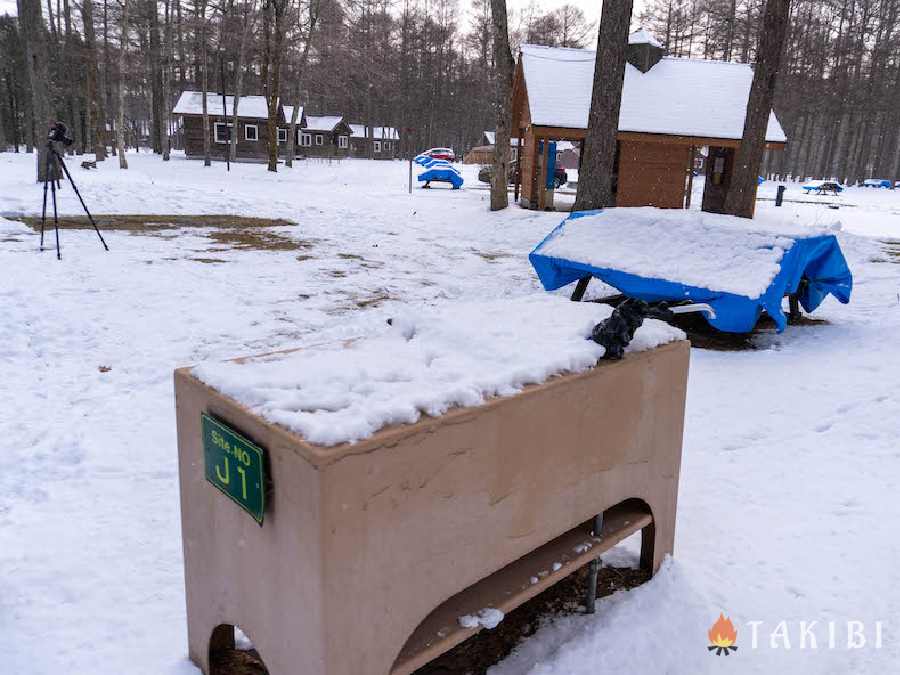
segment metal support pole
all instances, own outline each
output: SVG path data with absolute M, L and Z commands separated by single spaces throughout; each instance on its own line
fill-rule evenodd
M 46 216 L 49 172 L 49 160 L 50 154 L 49 148 L 45 160 L 45 177 L 43 189 L 43 200 L 39 250 L 43 251 L 44 235 Z
M 798 323 L 802 316 L 800 308 L 798 296 L 794 293 L 789 295 L 789 318 L 792 323 Z
M 408 169 L 408 193 L 412 195 L 413 175 L 413 161 L 412 152 L 410 148 L 409 166 Z
M 53 213 L 55 229 L 56 248 L 57 254 L 57 259 L 61 261 L 61 255 L 59 239 L 59 230 L 57 206 L 56 181 L 51 179 L 51 192 L 53 208 Z M 48 159 L 50 156 L 50 151 L 48 151 Z M 48 172 L 49 170 L 49 159 L 48 160 Z
M 65 163 L 60 155 L 54 150 L 52 150 L 72 188 L 79 200 L 105 250 L 110 251 L 95 221 L 79 191 Z M 54 208 L 55 206 L 55 196 L 54 198 Z
M 585 600 L 585 613 L 590 614 L 595 613 L 595 607 L 597 592 L 597 584 L 600 567 L 600 560 L 599 557 L 590 562 L 588 568 L 588 576 Z M 599 538 L 602 530 L 603 520 L 603 515 L 602 513 L 595 516 L 593 526 L 593 537 Z
M 579 279 L 573 292 L 570 299 L 574 302 L 579 302 L 582 300 L 592 276 L 588 275 Z
M 787 187 L 783 185 L 778 185 L 777 192 L 775 204 L 776 207 L 781 207 L 783 202 L 784 193 Z

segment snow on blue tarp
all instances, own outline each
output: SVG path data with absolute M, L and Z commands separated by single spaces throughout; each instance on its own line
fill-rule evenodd
M 528 257 L 546 291 L 556 290 L 589 275 L 601 280 L 627 296 L 650 302 L 660 301 L 679 302 L 684 301 L 709 303 L 716 312 L 716 319 L 707 319 L 712 326 L 724 332 L 744 333 L 752 330 L 763 311 L 771 316 L 781 333 L 788 323 L 782 309 L 783 295 L 798 291 L 802 278 L 808 282 L 799 292 L 799 301 L 807 312 L 815 310 L 829 293 L 842 303 L 849 303 L 852 287 L 852 276 L 835 235 L 817 234 L 807 237 L 791 234 L 787 241 L 794 241 L 781 256 L 778 270 L 764 291 L 757 297 L 707 288 L 670 279 L 647 277 L 606 266 L 600 267 L 574 259 L 545 255 L 541 251 L 563 233 L 568 223 L 575 219 L 606 213 L 599 211 L 573 213 L 541 242 Z M 628 226 L 621 229 L 621 238 L 627 238 Z
M 449 164 L 446 166 L 435 165 L 418 175 L 417 180 L 421 182 L 431 181 L 438 182 L 444 182 L 451 183 L 454 189 L 460 188 L 464 182 L 462 176 L 453 168 Z

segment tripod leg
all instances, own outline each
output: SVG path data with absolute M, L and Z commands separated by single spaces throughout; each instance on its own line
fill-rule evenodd
M 61 260 L 61 256 L 59 238 L 59 231 L 57 207 L 57 199 L 56 186 L 55 182 L 51 182 L 51 188 L 54 222 L 55 228 L 56 244 L 57 256 L 58 260 Z
M 48 150 L 45 162 L 45 176 L 43 190 L 43 196 L 42 215 L 40 233 L 40 245 L 39 250 L 43 250 L 45 224 L 46 220 L 47 198 L 49 176 L 50 164 L 50 152 Z
M 54 151 L 58 161 L 78 198 L 105 250 L 110 251 L 98 227 L 83 199 L 62 157 Z

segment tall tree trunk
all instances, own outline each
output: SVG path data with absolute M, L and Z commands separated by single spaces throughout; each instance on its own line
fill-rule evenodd
M 766 132 L 775 94 L 777 77 L 780 68 L 789 21 L 790 0 L 767 0 L 761 32 L 759 53 L 749 98 L 741 143 L 736 154 L 733 176 L 725 199 L 724 213 L 751 219 L 754 213 L 759 168 L 766 141 Z
M 160 143 L 163 161 L 169 161 L 171 148 L 170 133 L 170 121 L 171 101 L 170 90 L 172 78 L 173 37 L 172 20 L 172 7 L 171 0 L 164 0 L 164 51 L 162 69 L 162 97 L 160 135 Z
M 48 48 L 45 28 L 42 16 L 40 0 L 17 0 L 18 15 L 25 47 L 26 72 L 31 92 L 34 130 L 33 132 L 34 146 L 37 150 L 37 165 L 36 178 L 39 182 L 45 180 L 46 174 L 47 144 L 46 139 L 51 117 L 49 85 Z
M 119 80 L 118 89 L 116 133 L 116 144 L 119 157 L 119 169 L 127 169 L 128 165 L 125 153 L 125 137 L 124 108 L 126 81 L 125 75 L 128 32 L 128 22 L 129 0 L 122 0 L 120 28 Z
M 210 124 L 208 106 L 208 68 L 206 22 L 206 0 L 198 4 L 198 19 L 200 23 L 200 61 L 202 88 L 202 120 L 203 136 L 204 166 L 211 167 L 211 153 Z M 237 129 L 231 130 L 236 133 Z M 227 112 L 223 110 L 223 115 Z
M 161 45 L 160 37 L 158 4 L 157 0 L 148 0 L 149 28 L 149 54 L 151 70 L 151 99 L 152 109 L 150 134 L 151 138 L 151 143 L 154 153 L 162 154 L 163 106 L 163 95 Z
M 626 62 L 626 53 L 633 2 L 629 0 L 604 0 L 596 55 L 591 104 L 584 147 L 584 156 L 579 174 L 577 194 L 573 210 L 588 210 L 614 206 L 613 181 L 620 109 Z
M 266 37 L 266 59 L 267 65 L 264 78 L 268 109 L 267 141 L 268 149 L 268 171 L 277 172 L 278 156 L 277 131 L 280 87 L 280 74 L 283 44 L 284 22 L 284 16 L 287 5 L 287 0 L 267 0 L 267 9 L 265 20 L 267 24 Z
M 296 151 L 296 133 L 299 117 L 303 79 L 305 75 L 313 37 L 319 16 L 320 0 L 309 0 L 308 13 L 308 27 L 306 39 L 297 70 L 296 77 L 297 85 L 295 89 L 296 93 L 293 102 L 293 112 L 289 124 L 285 165 L 291 168 Z
M 86 60 L 86 108 L 88 116 L 88 144 L 95 154 L 97 161 L 103 161 L 106 157 L 105 134 L 105 92 L 101 91 L 102 87 L 99 81 L 99 68 L 95 30 L 93 20 L 93 0 L 83 0 L 81 8 L 85 44 Z
M 112 110 L 112 95 L 110 83 L 110 66 L 109 33 L 108 8 L 108 0 L 103 0 L 103 49 L 104 53 L 103 86 L 104 108 L 107 110 Z M 117 153 L 117 147 L 116 143 L 110 143 L 114 157 Z M 105 124 L 102 130 L 104 137 L 104 148 L 106 140 L 107 130 Z
M 508 205 L 508 186 L 510 154 L 511 96 L 514 64 L 509 42 L 506 0 L 491 0 L 491 12 L 494 36 L 495 90 L 496 125 L 493 174 L 491 180 L 490 211 L 506 209 Z

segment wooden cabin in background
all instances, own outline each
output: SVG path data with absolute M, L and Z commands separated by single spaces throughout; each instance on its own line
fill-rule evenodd
M 370 129 L 363 124 L 350 123 L 351 133 L 350 139 L 351 147 L 351 153 L 353 157 L 366 158 L 370 157 L 370 145 L 371 147 L 371 157 L 375 159 L 394 159 L 399 156 L 400 144 L 400 137 L 397 128 L 382 126 L 375 126 Z
M 399 156 L 400 136 L 396 127 L 376 126 L 371 133 L 367 133 L 365 125 L 348 123 L 342 115 L 308 115 L 301 105 L 298 112 L 294 155 L 298 158 L 314 157 L 329 158 L 360 157 L 368 159 L 370 146 L 375 159 L 392 159 Z M 244 96 L 238 101 L 237 161 L 264 162 L 268 159 L 268 106 L 264 96 Z M 204 158 L 202 92 L 184 91 L 172 111 L 181 121 L 182 141 L 187 159 L 200 159 Z M 207 109 L 210 120 L 210 150 L 212 159 L 224 160 L 228 150 L 229 133 L 232 129 L 233 96 L 225 96 L 225 114 L 223 115 L 221 94 L 207 92 Z M 288 146 L 288 138 L 294 106 L 279 104 L 276 131 L 280 157 L 285 157 Z
M 495 142 L 496 136 L 494 131 L 484 131 L 481 140 L 481 144 L 472 148 L 463 156 L 463 164 L 478 164 L 485 165 L 494 163 Z M 511 149 L 511 162 L 517 161 L 519 146 L 519 139 L 515 137 L 511 137 L 510 141 Z
M 662 45 L 642 29 L 630 36 L 620 115 L 614 186 L 617 206 L 688 207 L 697 147 L 709 147 L 702 209 L 708 211 L 721 212 L 733 172 L 735 150 L 740 144 L 753 74 L 751 65 L 664 56 Z M 512 98 L 512 130 L 526 150 L 520 153 L 521 206 L 543 210 L 547 204 L 544 177 L 549 144 L 540 141 L 570 141 L 581 145 L 586 135 L 596 55 L 592 50 L 522 45 L 515 73 Z M 766 138 L 768 148 L 782 149 L 787 141 L 784 133 L 773 111 L 770 117 Z
M 342 115 L 327 115 L 321 116 L 307 115 L 305 127 L 300 130 L 300 143 L 298 147 L 298 154 L 307 157 L 342 158 L 350 156 L 350 142 L 351 128 Z
M 228 152 L 229 132 L 237 133 L 237 161 L 262 162 L 267 158 L 268 108 L 265 96 L 242 96 L 238 103 L 238 127 L 235 131 L 232 126 L 233 96 L 226 96 L 224 113 L 221 94 L 207 92 L 207 111 L 209 116 L 210 152 L 213 159 L 224 160 Z M 203 114 L 203 92 L 185 91 L 181 95 L 172 112 L 182 117 L 184 149 L 187 159 L 204 159 Z M 284 109 L 279 102 L 277 117 L 280 130 L 285 126 Z

